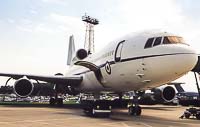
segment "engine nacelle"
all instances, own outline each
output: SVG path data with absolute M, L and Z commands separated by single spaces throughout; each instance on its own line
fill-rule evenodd
M 88 55 L 87 51 L 84 49 L 79 49 L 76 53 L 76 57 L 80 60 L 81 60 L 87 57 Z
M 22 79 L 17 80 L 14 85 L 13 89 L 15 94 L 20 97 L 37 96 L 35 95 L 44 96 L 52 96 L 56 93 L 55 92 L 53 88 L 55 86 L 49 83 L 32 83 L 29 79 L 25 78 L 20 78 Z
M 152 90 L 154 93 L 154 99 L 160 102 L 164 102 L 162 101 L 166 102 L 170 102 L 175 98 L 176 94 L 176 92 L 174 88 L 170 86 L 167 86 L 163 88 L 156 88 Z
M 30 93 L 33 93 L 34 87 L 33 83 L 28 79 L 24 78 L 20 78 L 22 79 L 17 80 L 14 85 L 13 90 L 14 88 L 14 92 L 17 96 L 22 97 L 26 97 L 32 94 Z

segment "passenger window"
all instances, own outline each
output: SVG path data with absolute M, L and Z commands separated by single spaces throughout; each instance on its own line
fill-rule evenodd
M 153 45 L 154 46 L 160 45 L 161 43 L 162 37 L 157 37 Z
M 149 38 L 146 43 L 144 48 L 148 48 L 153 46 L 152 45 L 154 38 Z
M 170 41 L 169 41 L 168 37 L 164 37 L 163 44 L 170 44 Z

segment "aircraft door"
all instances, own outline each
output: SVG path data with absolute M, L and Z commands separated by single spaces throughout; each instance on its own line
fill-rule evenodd
M 123 43 L 126 41 L 124 40 L 120 42 L 119 42 L 116 48 L 114 58 L 115 56 L 114 60 L 115 58 L 115 62 L 120 62 L 121 60 L 121 54 L 123 46 Z

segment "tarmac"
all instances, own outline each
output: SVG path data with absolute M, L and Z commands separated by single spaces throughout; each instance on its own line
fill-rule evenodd
M 62 108 L 53 108 L 46 105 L 42 106 L 42 105 L 37 106 L 33 105 L 34 106 L 28 105 L 29 106 L 23 105 L 24 106 L 14 105 L 0 105 L 0 127 L 200 127 L 200 120 L 196 120 L 195 118 L 187 119 L 179 119 L 179 118 L 187 107 L 175 106 L 166 106 L 160 105 L 146 106 L 142 105 L 143 109 L 141 116 L 129 116 L 126 109 L 114 109 L 110 117 L 108 118 L 94 118 L 86 116 L 81 109 L 77 106 L 66 106 Z

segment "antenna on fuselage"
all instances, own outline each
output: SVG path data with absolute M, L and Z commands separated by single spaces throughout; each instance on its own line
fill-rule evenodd
M 82 17 L 82 21 L 85 22 L 86 28 L 85 38 L 84 47 L 88 52 L 88 54 L 90 54 L 94 53 L 95 49 L 94 40 L 94 26 L 99 24 L 99 20 L 95 18 L 93 18 L 89 16 L 86 14 L 83 16 Z

